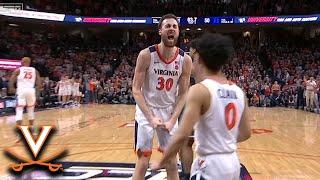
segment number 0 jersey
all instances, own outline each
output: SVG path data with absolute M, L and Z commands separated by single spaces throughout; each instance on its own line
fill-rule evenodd
M 200 83 L 205 86 L 210 93 L 210 106 L 205 114 L 201 118 L 199 122 L 195 126 L 195 141 L 197 145 L 196 150 L 197 154 L 204 156 L 208 155 L 215 154 L 231 153 L 235 151 L 237 146 L 237 139 L 239 124 L 244 110 L 245 104 L 245 95 L 241 88 L 234 84 L 221 84 L 211 79 L 206 79 Z
M 17 89 L 32 88 L 34 88 L 35 84 L 36 76 L 36 72 L 35 68 L 31 67 L 27 67 L 23 66 L 19 68 L 19 74 L 17 78 Z
M 146 74 L 145 79 L 142 86 L 142 92 L 148 106 L 160 108 L 166 108 L 173 105 L 176 101 L 178 86 L 178 82 L 180 77 L 182 73 L 182 69 L 184 60 L 184 51 L 178 48 L 177 49 L 173 58 L 169 62 L 165 62 L 159 52 L 157 44 L 149 47 L 150 55 L 151 53 L 151 58 L 150 65 Z

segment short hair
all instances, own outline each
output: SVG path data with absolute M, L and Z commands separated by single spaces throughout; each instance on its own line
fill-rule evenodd
M 230 37 L 222 35 L 223 34 L 213 33 L 205 33 L 199 38 L 197 43 L 195 43 L 196 49 L 205 65 L 209 70 L 213 71 L 217 71 L 221 70 L 222 66 L 228 63 L 230 58 L 234 51 L 232 39 Z
M 173 14 L 165 14 L 167 15 L 163 15 L 160 20 L 158 24 L 158 28 L 159 30 L 162 26 L 162 22 L 166 19 L 175 19 L 177 22 L 179 26 L 179 22 L 177 16 L 176 16 Z
M 189 47 L 194 49 L 198 49 L 198 47 L 199 39 L 197 38 L 195 39 L 194 39 L 189 43 Z

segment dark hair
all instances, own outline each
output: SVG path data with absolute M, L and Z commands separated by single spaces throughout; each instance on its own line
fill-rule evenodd
M 189 43 L 189 47 L 194 49 L 198 49 L 199 39 L 197 38 L 195 39 L 194 39 Z
M 232 39 L 227 36 L 225 36 L 221 34 L 215 33 L 216 34 L 210 33 L 205 33 L 205 34 L 201 36 L 198 40 L 194 40 L 198 43 L 195 43 L 196 49 L 205 65 L 209 70 L 214 71 L 219 71 L 223 65 L 227 64 L 231 55 L 232 55 L 234 51 Z
M 166 19 L 171 19 L 171 18 L 176 20 L 179 25 L 179 22 L 177 16 L 176 16 L 173 14 L 165 14 L 167 15 L 163 15 L 160 20 L 158 24 L 158 28 L 159 30 L 162 26 L 162 22 Z

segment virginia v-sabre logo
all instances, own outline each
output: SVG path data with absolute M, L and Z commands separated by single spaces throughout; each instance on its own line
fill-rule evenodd
M 66 149 L 64 148 L 52 154 L 48 157 L 44 158 L 39 158 L 39 154 L 43 148 L 44 145 L 47 140 L 50 133 L 54 128 L 53 126 L 42 126 L 41 130 L 36 140 L 30 131 L 29 126 L 17 126 L 17 127 L 21 132 L 24 138 L 27 143 L 26 144 L 31 152 L 34 158 L 30 158 L 22 156 L 18 153 L 9 148 L 6 148 L 5 151 L 8 156 L 15 160 L 18 160 L 18 163 L 9 165 L 13 171 L 18 172 L 19 172 L 23 171 L 24 167 L 31 166 L 36 166 L 34 165 L 40 166 L 47 167 L 49 171 L 53 172 L 57 172 L 58 170 L 62 170 L 62 164 L 59 164 L 51 163 L 51 161 L 56 159 L 66 152 Z

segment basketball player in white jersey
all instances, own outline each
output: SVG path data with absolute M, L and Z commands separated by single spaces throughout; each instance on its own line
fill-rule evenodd
M 79 79 L 76 79 L 73 84 L 72 93 L 72 95 L 74 98 L 76 105 L 79 105 L 80 103 L 80 97 L 81 99 L 80 95 L 81 96 L 80 90 L 80 86 Z
M 188 137 L 195 125 L 195 141 L 197 145 L 196 150 L 197 157 L 193 162 L 190 179 L 202 179 L 209 180 L 213 179 L 234 180 L 239 179 L 240 171 L 240 163 L 236 152 L 237 146 L 237 142 L 241 142 L 247 139 L 251 136 L 251 131 L 246 98 L 244 92 L 236 85 L 229 82 L 222 72 L 221 67 L 227 63 L 233 51 L 232 43 L 231 39 L 219 34 L 205 34 L 200 38 L 195 52 L 193 52 L 194 68 L 197 69 L 202 64 L 206 73 L 206 79 L 193 86 L 189 90 L 185 109 L 183 114 L 182 121 L 177 132 L 171 140 L 160 163 L 156 163 L 152 164 L 152 169 L 158 169 L 166 165 L 172 157 L 175 157 L 181 146 Z
M 57 84 L 55 88 L 55 92 L 58 93 L 58 98 L 61 105 L 63 105 L 66 101 L 64 94 L 67 94 L 65 93 L 66 89 L 65 77 L 63 76 L 61 76 L 61 78 L 59 82 Z
M 65 77 L 66 89 L 66 93 L 65 91 L 66 95 L 65 93 L 66 98 L 64 99 L 66 99 L 66 103 L 69 103 L 72 91 L 72 85 L 71 78 L 70 80 L 68 75 L 66 75 Z
M 307 81 L 306 82 L 306 110 L 309 111 L 313 111 L 314 109 L 314 101 L 316 93 L 315 94 L 317 86 L 315 79 L 314 81 L 314 77 L 311 76 L 309 80 Z
M 23 114 L 24 107 L 27 107 L 27 110 L 29 122 L 29 126 L 33 127 L 34 119 L 34 108 L 36 101 L 36 92 L 35 85 L 37 85 L 37 89 L 40 89 L 41 85 L 40 78 L 40 76 L 38 72 L 35 68 L 31 67 L 30 68 L 31 59 L 28 57 L 23 57 L 21 63 L 21 67 L 14 71 L 10 79 L 9 84 L 9 88 L 11 92 L 16 92 L 17 97 L 16 114 L 16 125 L 20 125 L 22 124 Z M 16 84 L 17 88 L 15 91 L 14 84 L 15 82 Z M 20 138 L 19 136 L 16 142 L 20 142 Z
M 193 151 L 192 147 L 194 142 L 194 138 L 193 137 L 194 133 L 192 133 L 191 136 L 189 136 L 188 140 L 186 140 L 180 150 L 179 155 L 181 162 L 182 168 L 182 172 L 183 176 L 180 178 L 184 178 L 181 180 L 188 180 L 190 179 L 191 165 L 192 167 L 193 157 Z M 204 71 L 204 67 L 201 67 L 199 64 L 198 66 L 200 67 L 196 68 L 194 67 L 196 66 L 192 66 L 192 73 L 191 73 L 195 81 L 195 83 L 198 83 L 205 79 L 206 76 Z M 198 39 L 195 39 L 190 42 L 190 47 L 189 56 L 190 54 L 191 58 L 196 50 Z M 181 117 L 179 117 L 180 119 L 180 124 L 181 122 Z M 191 84 L 191 86 L 195 84 L 189 83 Z
M 154 132 L 156 132 L 158 138 L 159 146 L 158 150 L 163 151 L 166 147 L 169 139 L 177 126 L 177 119 L 184 105 L 187 92 L 189 85 L 192 61 L 190 57 L 180 49 L 175 46 L 179 35 L 179 29 L 178 20 L 176 16 L 172 14 L 167 14 L 162 17 L 158 26 L 161 39 L 160 43 L 149 47 L 141 51 L 138 57 L 133 82 L 133 94 L 137 104 L 135 117 L 136 121 L 135 128 L 135 148 L 138 157 L 134 171 L 133 180 L 140 180 L 145 179 L 145 174 L 148 167 L 151 154 Z M 167 173 L 168 180 L 178 179 L 177 162 L 176 157 L 171 157 L 166 167 Z

